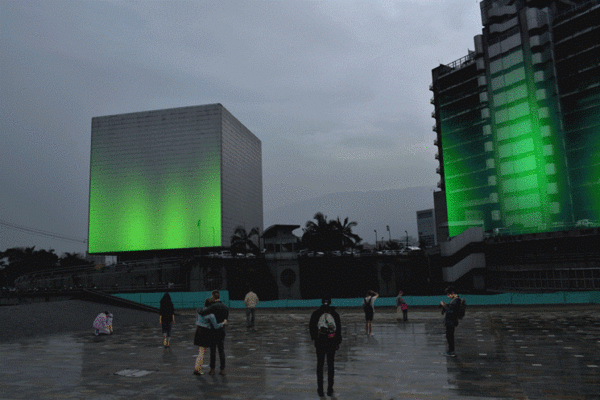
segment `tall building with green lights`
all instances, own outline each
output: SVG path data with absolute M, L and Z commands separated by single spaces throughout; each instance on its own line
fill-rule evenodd
M 600 220 L 600 23 L 600 2 L 596 0 L 565 1 L 517 0 L 485 0 L 480 3 L 483 29 L 481 34 L 474 37 L 474 51 L 447 65 L 442 65 L 432 70 L 432 84 L 436 139 L 441 180 L 437 185 L 445 193 L 449 236 L 453 237 L 474 226 L 483 226 L 486 231 L 518 233 L 531 233 L 567 229 L 571 227 L 597 225 Z
M 244 226 L 248 231 L 254 227 L 263 228 L 262 166 L 261 141 L 220 104 L 205 105 L 92 118 L 90 180 L 88 252 L 92 254 L 158 250 L 191 249 L 201 247 L 229 246 L 231 237 L 237 226 Z

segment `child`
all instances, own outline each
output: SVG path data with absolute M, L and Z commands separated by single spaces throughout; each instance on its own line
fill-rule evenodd
M 97 336 L 101 334 L 106 334 L 110 335 L 112 332 L 112 315 L 109 311 L 105 311 L 98 314 L 93 323 L 93 327 L 95 330 L 95 335 Z

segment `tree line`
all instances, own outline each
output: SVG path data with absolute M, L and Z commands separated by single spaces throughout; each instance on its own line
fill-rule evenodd
M 90 266 L 94 263 L 88 261 L 78 253 L 73 253 L 65 252 L 61 258 L 56 254 L 53 249 L 47 250 L 42 249 L 38 250 L 34 247 L 16 248 L 10 248 L 0 253 L 0 283 L 1 287 L 12 286 L 15 279 L 20 276 L 25 274 L 59 268 L 63 268 L 81 266 Z
M 328 221 L 326 216 L 322 212 L 317 212 L 313 218 L 315 221 L 310 220 L 306 222 L 301 239 L 301 247 L 313 251 L 327 252 L 330 251 L 341 251 L 347 249 L 356 247 L 363 239 L 352 231 L 352 229 L 357 226 L 357 222 L 351 221 L 347 217 L 342 221 L 339 217 Z M 234 254 L 239 253 L 246 254 L 249 252 L 259 252 L 259 246 L 255 243 L 253 238 L 258 238 L 260 233 L 258 227 L 252 228 L 248 233 L 243 226 L 238 226 L 231 238 L 231 250 Z
M 11 248 L 0 253 L 0 283 L 1 287 L 12 286 L 16 278 L 25 274 L 54 269 L 81 266 L 93 266 L 93 262 L 87 260 L 78 253 L 65 253 L 60 258 L 53 249 L 47 250 L 42 249 L 36 250 L 34 246 L 22 248 Z M 310 220 L 306 222 L 301 239 L 301 247 L 313 251 L 326 252 L 353 248 L 363 240 L 358 235 L 352 232 L 353 228 L 357 226 L 357 222 L 351 221 L 347 217 L 342 221 L 339 217 L 328 221 L 326 216 L 318 211 L 313 217 L 314 221 Z M 243 226 L 238 226 L 231 237 L 231 252 L 246 254 L 251 253 L 258 254 L 260 250 L 257 238 L 261 235 L 257 226 L 247 232 Z

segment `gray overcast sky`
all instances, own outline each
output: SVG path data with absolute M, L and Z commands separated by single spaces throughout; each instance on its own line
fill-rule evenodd
M 457 60 L 473 48 L 473 37 L 482 31 L 478 0 L 262 1 L 0 1 L 0 224 L 0 252 L 10 247 L 23 246 L 84 253 L 86 249 L 91 117 L 98 116 L 220 102 L 262 141 L 265 220 L 269 211 L 280 205 L 333 192 L 392 189 L 437 184 L 431 97 L 431 68 Z M 58 240 L 7 227 L 5 223 L 62 235 L 79 241 Z

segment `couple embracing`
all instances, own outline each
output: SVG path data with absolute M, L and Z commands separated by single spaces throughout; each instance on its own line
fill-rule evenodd
M 194 370 L 194 374 L 199 375 L 203 375 L 202 368 L 206 348 L 210 348 L 210 366 L 209 375 L 215 375 L 216 359 L 216 351 L 218 350 L 220 362 L 220 375 L 225 375 L 225 360 L 224 347 L 225 331 L 224 326 L 226 325 L 229 311 L 226 305 L 220 301 L 220 293 L 216 290 L 212 292 L 212 296 L 205 301 L 205 307 L 197 310 L 197 316 L 196 323 L 197 327 L 194 339 L 194 345 L 199 346 L 199 352 Z

